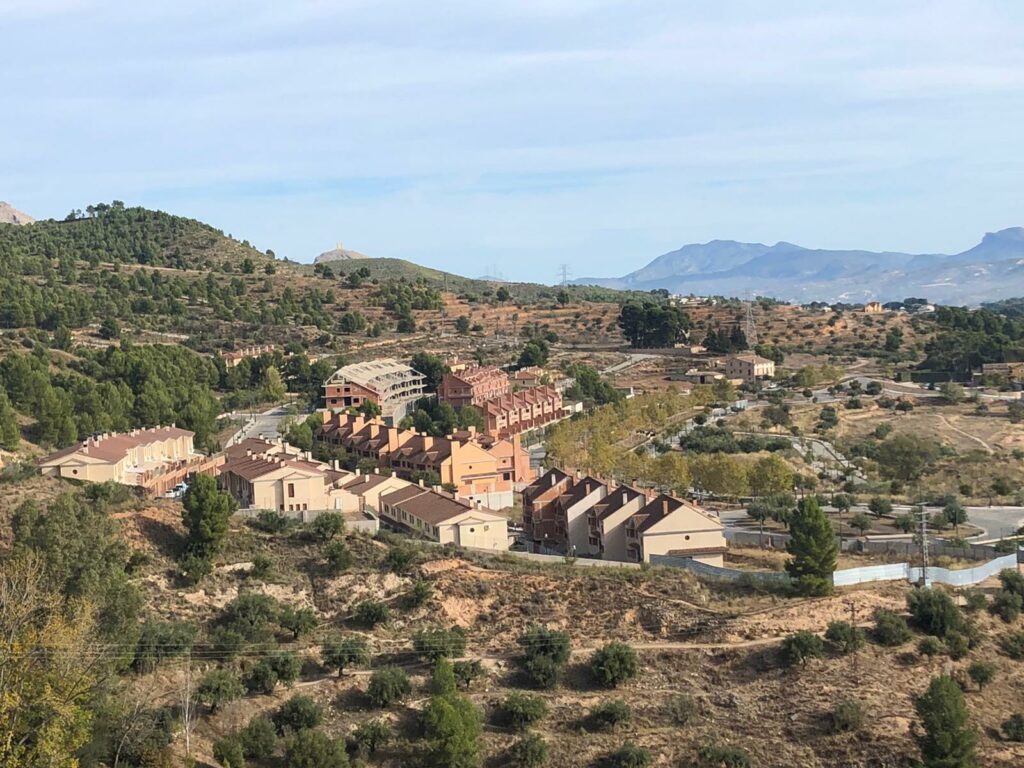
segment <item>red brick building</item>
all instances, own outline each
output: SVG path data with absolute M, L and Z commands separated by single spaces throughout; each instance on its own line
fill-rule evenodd
M 456 373 L 445 374 L 438 391 L 439 399 L 457 408 L 469 405 L 479 406 L 484 402 L 507 394 L 512 390 L 508 376 L 500 369 L 494 366 L 470 368 Z

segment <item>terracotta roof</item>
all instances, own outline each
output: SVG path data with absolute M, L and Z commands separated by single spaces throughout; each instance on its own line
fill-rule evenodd
M 702 510 L 692 504 L 671 496 L 660 494 L 641 509 L 634 518 L 643 515 L 643 520 L 637 522 L 637 533 L 642 533 L 684 506 L 711 522 L 720 527 L 720 523 L 709 516 Z
M 366 473 L 358 475 L 343 483 L 341 487 L 354 492 L 361 492 L 373 489 L 387 481 L 393 479 L 391 474 Z
M 566 479 L 569 479 L 569 475 L 560 469 L 556 468 L 551 468 L 543 475 L 539 477 L 528 485 L 523 491 L 523 495 L 529 498 L 553 487 L 555 487 Z M 554 482 L 552 482 L 552 476 L 554 476 Z
M 412 498 L 429 492 L 428 489 L 418 485 L 412 485 L 381 496 L 381 503 L 390 506 L 394 506 L 399 504 Z
M 587 496 L 594 492 L 601 487 L 608 488 L 605 484 L 593 477 L 587 476 L 575 482 L 573 486 L 560 496 L 560 501 L 565 508 L 569 507 L 582 501 Z
M 725 546 L 720 546 L 718 547 L 707 547 L 688 549 L 677 549 L 668 551 L 666 555 L 673 556 L 678 556 L 685 557 L 714 554 L 725 554 L 729 549 Z
M 181 437 L 193 437 L 195 433 L 172 426 L 136 430 L 126 433 L 115 433 L 105 436 L 93 437 L 45 457 L 40 463 L 48 463 L 75 454 L 110 462 L 120 461 L 131 450 L 138 447 Z
M 613 490 L 609 491 L 608 495 L 600 502 L 593 507 L 596 512 L 599 520 L 603 520 L 622 508 L 626 504 L 638 498 L 643 497 L 642 493 L 626 486 L 618 486 Z
M 429 491 L 425 493 L 418 494 L 398 503 L 388 502 L 390 506 L 398 508 L 429 525 L 437 525 L 475 509 L 472 505 L 433 491 Z M 486 514 L 495 515 L 492 511 L 486 509 Z M 482 512 L 485 510 L 476 510 Z

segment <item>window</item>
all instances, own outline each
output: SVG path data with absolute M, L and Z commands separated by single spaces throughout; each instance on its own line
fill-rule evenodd
M 288 498 L 294 498 L 295 494 L 294 483 L 288 483 Z
M 470 528 L 469 531 L 471 533 L 475 533 L 475 528 Z
M 688 541 L 690 540 L 690 535 L 685 535 L 684 539 Z

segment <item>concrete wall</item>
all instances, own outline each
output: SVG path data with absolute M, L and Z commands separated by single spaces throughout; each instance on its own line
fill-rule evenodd
M 363 532 L 372 535 L 376 534 L 379 529 L 379 521 L 377 517 L 369 512 L 359 513 L 350 513 L 343 513 L 347 530 Z M 336 510 L 324 509 L 286 512 L 277 512 L 286 517 L 305 524 L 311 522 L 321 515 L 327 512 L 336 512 Z M 256 518 L 263 509 L 253 508 L 239 509 L 235 514 L 246 519 Z

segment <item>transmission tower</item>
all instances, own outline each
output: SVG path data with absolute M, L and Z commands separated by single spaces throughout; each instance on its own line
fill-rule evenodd
M 744 331 L 748 346 L 753 347 L 758 343 L 757 338 L 757 330 L 753 315 L 753 299 L 749 297 L 745 304 L 745 327 Z
M 571 274 L 568 264 L 561 264 L 559 269 L 560 283 L 561 286 L 566 286 L 568 283 L 568 281 Z

